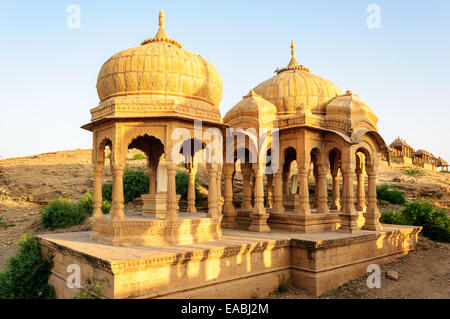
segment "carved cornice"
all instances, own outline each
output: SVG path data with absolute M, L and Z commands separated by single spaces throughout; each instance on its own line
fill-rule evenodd
M 106 118 L 121 118 L 129 116 L 133 117 L 137 116 L 142 117 L 153 117 L 176 116 L 185 117 L 191 119 L 200 119 L 217 123 L 221 123 L 222 121 L 219 110 L 205 103 L 198 102 L 181 104 L 176 101 L 172 100 L 138 101 L 140 100 L 130 101 L 115 99 L 117 100 L 112 99 L 101 103 L 99 106 L 91 110 L 91 122 Z

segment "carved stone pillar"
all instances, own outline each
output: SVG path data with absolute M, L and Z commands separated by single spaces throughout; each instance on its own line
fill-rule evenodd
M 217 206 L 218 214 L 221 214 L 222 212 L 222 195 L 221 184 L 222 172 L 222 168 L 223 164 L 217 164 L 217 174 L 216 178 L 217 182 L 216 194 L 217 200 Z
M 289 172 L 283 172 L 282 177 L 282 191 L 284 195 L 289 195 L 288 178 L 289 180 Z
M 267 177 L 267 205 L 265 205 L 269 208 L 272 208 L 273 206 L 273 174 L 268 174 Z
M 267 220 L 269 216 L 266 212 L 264 205 L 264 195 L 263 182 L 264 166 L 257 164 L 254 165 L 255 187 L 255 203 L 253 211 L 250 215 L 251 219 L 251 224 L 248 230 L 258 232 L 268 232 L 271 230 L 267 224 Z
M 342 163 L 343 179 L 343 203 L 342 212 L 339 216 L 341 217 L 341 226 L 338 231 L 353 233 L 359 230 L 357 224 L 358 215 L 356 212 L 354 204 L 354 191 L 353 182 L 355 178 L 355 163 Z
M 255 185 L 256 181 L 255 180 L 256 178 L 254 174 L 252 174 L 251 177 L 251 204 L 254 208 L 255 198 Z
M 273 212 L 280 213 L 284 212 L 283 197 L 283 173 L 281 168 L 280 168 L 277 173 L 274 174 L 274 202 L 272 210 Z
M 115 163 L 112 169 L 113 181 L 112 198 L 111 215 L 112 220 L 121 220 L 125 219 L 124 210 L 124 204 L 123 183 L 124 165 Z
M 329 211 L 328 203 L 327 180 L 326 181 L 327 174 L 327 170 L 325 166 L 324 165 L 320 165 L 317 170 L 317 177 L 316 181 L 317 181 L 316 189 L 317 211 L 320 213 L 328 213 Z
M 379 231 L 383 229 L 379 221 L 381 215 L 378 210 L 376 192 L 376 178 L 377 172 L 376 168 L 367 167 L 368 181 L 368 205 L 366 211 L 363 215 L 365 218 L 365 222 L 362 229 L 367 230 Z
M 96 163 L 94 167 L 94 182 L 93 189 L 94 187 L 93 194 L 93 212 L 92 217 L 95 218 L 99 218 L 103 216 L 103 213 L 101 209 L 102 205 L 102 180 L 104 165 L 104 163 Z
M 251 187 L 250 183 L 251 173 L 251 167 L 247 167 L 249 165 L 241 164 L 241 170 L 243 177 L 243 198 L 241 208 L 242 211 L 252 211 L 253 209 L 252 205 L 251 204 Z
M 177 164 L 171 161 L 167 161 L 167 174 L 168 178 L 167 183 L 167 209 L 166 220 L 174 220 L 178 219 L 178 201 L 176 195 L 176 184 L 175 179 Z
M 197 166 L 192 159 L 191 163 L 187 163 L 188 177 L 188 184 L 187 201 L 187 205 L 186 212 L 191 213 L 196 213 L 197 211 L 195 205 L 195 179 L 197 170 Z
M 211 163 L 213 164 L 208 164 L 209 174 L 209 180 L 208 201 L 208 212 L 207 217 L 212 218 L 214 218 L 218 216 L 217 200 L 217 164 Z
M 298 163 L 299 186 L 299 193 L 296 198 L 296 213 L 302 215 L 306 215 L 311 214 L 311 210 L 310 206 L 309 197 L 308 177 L 309 165 L 306 165 L 306 163 L 301 163 L 303 164 Z
M 313 205 L 317 210 L 318 206 L 318 193 L 319 195 L 321 185 L 320 184 L 318 181 L 318 164 L 314 164 L 313 167 L 313 174 L 315 187 L 314 192 L 314 203 Z M 308 179 L 308 185 L 309 183 L 309 177 Z
M 363 171 L 361 167 L 357 167 L 356 171 L 357 183 L 357 192 L 356 197 L 357 201 L 356 210 L 359 211 L 364 211 L 366 207 L 365 200 L 365 195 L 364 176 Z
M 331 209 L 334 210 L 339 210 L 341 209 L 340 198 L 340 194 L 339 175 L 339 170 L 337 169 L 333 169 L 331 173 L 332 173 L 332 198 Z
M 156 194 L 157 172 L 157 168 L 155 167 L 153 167 L 149 169 L 150 180 L 149 189 L 149 194 L 153 195 Z
M 237 212 L 236 211 L 233 204 L 233 184 L 234 168 L 234 164 L 223 164 L 224 186 L 224 196 L 223 215 L 222 226 L 225 228 L 238 228 L 238 225 L 236 221 Z

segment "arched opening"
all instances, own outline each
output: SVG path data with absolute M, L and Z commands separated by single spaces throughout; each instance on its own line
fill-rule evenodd
M 372 167 L 372 164 L 370 152 L 366 149 L 361 147 L 355 151 L 356 166 L 355 171 L 357 184 L 356 195 L 356 203 L 355 207 L 357 211 L 361 212 L 365 212 L 367 207 L 366 198 L 367 198 L 366 193 L 366 183 L 367 169 Z
M 192 138 L 184 141 L 180 149 L 180 154 L 182 154 L 184 159 L 184 166 L 186 170 L 187 176 L 187 184 L 186 186 L 187 190 L 185 194 L 187 203 L 186 206 L 186 213 L 196 213 L 197 211 L 196 203 L 199 198 L 198 193 L 196 196 L 197 188 L 199 182 L 196 178 L 198 168 L 198 164 L 202 162 L 201 152 L 205 149 L 206 145 L 196 138 Z M 183 176 L 176 176 L 176 178 L 180 180 L 184 180 L 186 178 Z M 176 174 L 183 174 L 181 171 Z M 176 187 L 183 187 L 182 185 Z M 220 185 L 219 188 L 220 191 Z
M 242 201 L 234 197 L 236 208 L 241 203 L 240 207 L 240 211 L 251 212 L 253 208 L 254 199 L 253 197 L 255 184 L 253 171 L 252 164 L 255 160 L 255 155 L 247 148 L 237 148 L 234 154 L 234 168 L 235 168 L 232 181 L 233 185 L 233 194 L 238 193 L 235 191 L 241 188 L 242 196 Z M 242 179 L 242 185 L 237 184 L 236 175 L 241 173 Z
M 94 154 L 95 156 L 94 169 L 93 202 L 93 214 L 92 214 L 94 218 L 102 217 L 104 213 L 108 213 L 102 210 L 102 204 L 103 200 L 102 189 L 105 162 L 107 162 L 111 170 L 112 148 L 112 143 L 110 139 L 104 138 L 99 144 Z
M 286 210 L 295 210 L 295 197 L 298 192 L 299 188 L 299 182 L 297 166 L 297 154 L 296 150 L 292 147 L 288 147 L 284 152 L 284 162 L 283 167 L 282 180 L 283 204 Z
M 333 148 L 328 155 L 330 167 L 331 177 L 332 179 L 331 200 L 330 210 L 340 211 L 341 207 L 341 192 L 342 172 L 341 163 L 342 155 L 340 150 L 336 148 Z
M 313 208 L 317 209 L 318 207 L 318 180 L 320 155 L 320 151 L 316 148 L 315 148 L 311 150 L 310 155 L 311 160 L 309 172 L 308 177 L 308 185 L 311 185 L 310 181 L 312 177 L 314 182 L 312 183 L 314 186 L 311 190 L 311 187 L 309 190 L 310 198 L 312 194 L 313 199 L 312 203 L 310 203 Z

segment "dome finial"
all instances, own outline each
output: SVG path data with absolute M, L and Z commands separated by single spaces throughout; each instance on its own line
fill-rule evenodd
M 161 9 L 159 13 L 159 29 L 155 37 L 156 38 L 164 39 L 168 39 L 168 36 L 164 28 L 164 22 L 165 24 L 164 18 L 165 18 L 163 10 Z
M 159 26 L 162 27 L 164 26 L 164 13 L 162 9 L 160 9 L 159 16 Z
M 292 40 L 291 45 L 291 58 L 290 62 L 288 66 L 288 68 L 292 67 L 296 67 L 299 66 L 299 65 L 295 57 L 295 45 L 294 40 Z
M 292 40 L 291 45 L 291 56 L 294 57 L 295 57 L 295 45 L 294 40 Z

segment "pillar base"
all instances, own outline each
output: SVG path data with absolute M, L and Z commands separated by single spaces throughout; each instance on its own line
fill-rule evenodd
M 146 194 L 140 195 L 143 201 L 142 214 L 143 216 L 159 218 L 165 218 L 167 213 L 167 193 L 160 193 L 156 194 Z M 176 195 L 177 203 L 180 198 L 180 195 Z M 177 214 L 179 209 L 177 204 Z
M 384 229 L 383 228 L 381 224 L 379 223 L 379 219 L 381 215 L 380 213 L 364 213 L 363 215 L 365 219 L 365 222 L 361 229 L 364 230 L 376 231 L 380 231 Z
M 267 224 L 267 219 L 269 218 L 269 214 L 259 214 L 251 213 L 250 216 L 251 220 L 251 224 L 249 228 L 248 229 L 249 231 L 258 232 L 270 232 L 270 228 Z
M 357 225 L 358 215 L 356 214 L 350 214 L 341 213 L 339 216 L 341 220 L 341 225 L 339 229 L 338 230 L 339 232 L 352 233 L 358 232 L 361 230 L 360 229 Z
M 221 224 L 223 228 L 232 229 L 238 229 L 239 227 L 238 223 L 236 221 L 237 212 L 233 214 L 224 214 L 223 217 L 222 224 Z

